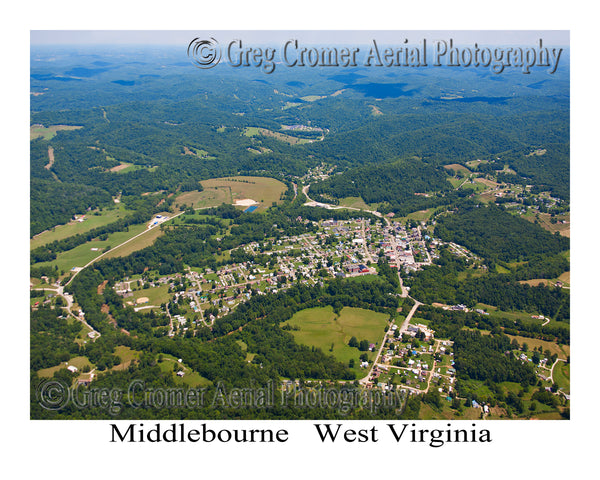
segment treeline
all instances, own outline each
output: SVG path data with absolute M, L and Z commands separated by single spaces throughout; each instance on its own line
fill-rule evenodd
M 77 246 L 90 241 L 98 237 L 103 239 L 112 233 L 125 230 L 126 232 L 129 226 L 147 222 L 150 217 L 149 212 L 142 210 L 104 226 L 95 228 L 85 233 L 78 234 L 61 240 L 56 240 L 48 244 L 38 247 L 30 252 L 30 263 L 33 264 L 40 262 L 50 261 L 55 259 L 59 253 L 75 248 Z
M 443 193 L 451 191 L 451 186 L 442 168 L 414 159 L 409 159 L 390 163 L 364 166 L 350 169 L 341 174 L 332 176 L 325 180 L 311 185 L 311 192 L 325 201 L 324 195 L 338 199 L 349 197 L 361 197 L 367 204 L 382 203 L 387 204 L 380 209 L 383 214 L 393 210 L 402 216 L 410 212 L 435 206 L 452 201 L 447 198 L 443 198 Z M 419 193 L 428 195 L 415 195 Z
M 453 338 L 453 346 L 455 366 L 459 380 L 473 379 L 483 381 L 489 380 L 496 383 L 500 383 L 506 381 L 519 383 L 524 386 L 535 385 L 537 379 L 534 371 L 531 366 L 516 359 L 512 353 L 511 340 L 505 335 L 483 335 L 478 331 L 460 330 Z
M 426 303 L 440 302 L 447 304 L 464 304 L 471 307 L 478 303 L 483 303 L 495 306 L 504 311 L 518 310 L 553 317 L 557 320 L 569 320 L 568 306 L 569 302 L 569 293 L 563 289 L 555 287 L 547 287 L 543 285 L 533 286 L 526 284 L 521 284 L 501 275 L 488 275 L 459 281 L 455 275 L 435 265 L 425 267 L 406 282 L 411 289 L 411 295 L 420 301 Z
M 441 248 L 440 257 L 434 265 L 426 266 L 411 275 L 404 275 L 406 285 L 411 287 L 411 295 L 423 303 L 441 302 L 447 304 L 464 304 L 469 307 L 474 307 L 478 302 L 495 306 L 504 311 L 520 310 L 552 317 L 558 320 L 568 321 L 570 296 L 568 291 L 560 288 L 541 285 L 533 286 L 517 283 L 518 273 L 506 274 L 481 273 L 479 269 L 478 276 L 472 275 L 477 271 L 468 269 L 467 261 L 450 253 L 447 248 Z M 459 280 L 459 273 L 462 278 L 467 271 L 466 278 Z
M 550 191 L 552 195 L 568 201 L 570 197 L 570 145 L 567 141 L 566 143 L 555 143 L 544 145 L 545 152 L 540 155 L 533 153 L 531 149 L 520 149 L 509 153 L 502 156 L 503 161 L 507 163 L 521 176 L 527 179 L 527 183 L 536 186 L 539 191 Z
M 278 322 L 283 322 L 291 318 L 297 311 L 309 308 L 326 306 L 331 305 L 337 313 L 345 306 L 369 309 L 388 313 L 393 316 L 399 305 L 399 301 L 397 297 L 389 295 L 390 286 L 386 281 L 363 282 L 354 282 L 343 279 L 333 279 L 323 286 L 308 287 L 301 285 L 295 285 L 283 292 L 273 295 L 254 295 L 250 301 L 238 306 L 235 311 L 215 321 L 212 332 L 215 337 L 225 335 L 247 324 L 252 320 L 265 317 L 268 313 L 270 318 L 277 319 Z
M 60 309 L 51 309 L 49 305 L 42 305 L 31 312 L 30 319 L 30 369 L 34 371 L 55 366 L 79 354 L 79 347 L 75 340 L 82 328 L 80 322 L 73 322 L 69 324 L 65 318 L 58 318 L 62 314 Z
M 465 328 L 476 329 L 496 333 L 504 333 L 508 335 L 516 335 L 564 344 L 570 344 L 570 330 L 568 325 L 560 324 L 552 324 L 542 325 L 540 321 L 528 321 L 493 315 L 485 315 L 474 312 L 444 310 L 426 305 L 421 305 L 419 309 L 419 316 L 429 321 L 437 336 L 443 338 L 453 338 L 456 333 Z
M 551 234 L 539 226 L 521 218 L 510 214 L 502 207 L 491 204 L 487 206 L 470 203 L 464 203 L 450 214 L 438 216 L 434 234 L 445 241 L 460 244 L 491 262 L 500 260 L 505 262 L 518 261 L 525 261 L 542 256 L 555 255 L 569 248 L 570 243 L 568 238 Z
M 80 214 L 90 209 L 94 209 L 112 202 L 112 198 L 109 193 L 95 186 L 60 182 L 31 178 L 30 183 L 30 237 L 57 225 L 66 223 L 76 214 Z

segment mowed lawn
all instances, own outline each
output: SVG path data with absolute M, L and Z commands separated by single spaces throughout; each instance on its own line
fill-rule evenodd
M 331 306 L 307 309 L 297 312 L 291 319 L 284 323 L 293 327 L 299 327 L 299 330 L 290 330 L 297 343 L 319 348 L 325 353 L 331 353 L 341 362 L 348 366 L 350 359 L 354 359 L 356 365 L 353 369 L 359 378 L 365 376 L 367 371 L 359 367 L 360 363 L 359 356 L 364 353 L 355 348 L 347 345 L 352 336 L 356 337 L 358 341 L 364 340 L 377 344 L 375 352 L 367 352 L 370 361 L 373 360 L 381 344 L 389 319 L 389 315 L 358 308 L 344 307 L 337 318 Z M 333 343 L 333 351 L 330 350 Z
M 123 303 L 131 302 L 138 306 L 154 305 L 158 306 L 169 301 L 172 295 L 168 293 L 169 285 L 161 285 L 156 287 L 152 287 L 147 289 L 143 288 L 132 291 L 134 296 L 125 298 L 125 302 Z M 137 300 L 143 298 L 147 298 L 148 302 L 137 303 Z M 132 282 L 132 288 L 134 283 Z

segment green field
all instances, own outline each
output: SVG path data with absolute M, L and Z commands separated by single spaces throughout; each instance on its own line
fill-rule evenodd
M 394 220 L 404 223 L 408 220 L 414 220 L 418 222 L 423 222 L 429 220 L 431 216 L 435 210 L 434 208 L 429 208 L 431 209 L 422 210 L 409 213 L 407 216 L 394 218 Z
M 376 208 L 372 207 L 365 203 L 361 197 L 345 197 L 339 201 L 339 205 L 342 206 L 361 209 L 364 210 L 376 210 Z
M 87 357 L 83 356 L 79 356 L 77 357 L 71 358 L 68 362 L 64 362 L 56 366 L 43 369 L 39 370 L 37 373 L 39 377 L 48 378 L 53 377 L 54 373 L 64 368 L 65 369 L 69 366 L 76 366 L 80 372 L 86 364 L 92 368 L 93 366 Z
M 570 391 L 570 364 L 560 361 L 554 366 L 553 372 L 553 379 L 558 385 L 561 390 L 568 394 Z
M 161 286 L 146 289 L 137 287 L 132 283 L 133 296 L 125 299 L 126 302 L 133 302 L 137 306 L 148 306 L 153 305 L 158 306 L 169 301 L 172 295 L 168 293 L 169 287 L 168 285 L 159 285 Z M 138 303 L 136 301 L 141 298 L 147 298 L 148 302 Z M 140 289 L 133 290 L 134 287 Z
M 50 140 L 55 136 L 57 131 L 66 130 L 66 131 L 79 129 L 84 127 L 80 126 L 56 125 L 46 127 L 39 125 L 31 125 L 30 128 L 30 140 L 41 137 L 45 140 Z
M 358 308 L 344 307 L 337 318 L 331 306 L 307 309 L 298 312 L 289 320 L 282 325 L 298 326 L 300 330 L 291 330 L 297 343 L 319 348 L 326 354 L 330 352 L 341 362 L 348 366 L 349 359 L 354 359 L 356 366 L 352 369 L 357 375 L 357 379 L 365 376 L 367 371 L 359 367 L 359 356 L 364 353 L 355 348 L 348 346 L 348 342 L 353 335 L 358 341 L 365 340 L 377 344 L 375 352 L 366 352 L 371 362 L 374 358 L 384 335 L 384 328 L 388 325 L 389 315 Z M 333 351 L 329 351 L 333 343 Z
M 191 388 L 205 387 L 213 384 L 210 380 L 202 376 L 187 366 L 183 363 L 179 363 L 177 359 L 171 355 L 167 354 L 162 354 L 162 360 L 159 360 L 158 364 L 161 370 L 166 373 L 171 372 L 173 376 L 176 385 L 180 386 L 185 385 Z M 179 365 L 184 373 L 183 377 L 177 376 L 175 372 L 175 365 Z
M 151 245 L 155 242 L 157 238 L 165 233 L 160 228 L 154 227 L 151 230 L 119 248 L 109 251 L 104 258 L 111 258 L 127 256 L 136 251 Z
M 106 241 L 94 240 L 87 242 L 72 249 L 59 254 L 56 259 L 50 262 L 42 262 L 35 265 L 37 266 L 56 265 L 59 271 L 67 272 L 74 267 L 83 267 L 92 260 L 102 255 L 104 249 L 108 246 L 113 248 L 147 229 L 145 223 L 140 225 L 131 225 L 128 232 L 123 231 L 110 234 Z M 99 250 L 90 250 L 95 247 Z
M 118 208 L 106 209 L 102 211 L 94 211 L 86 213 L 86 218 L 83 222 L 73 221 L 63 225 L 58 225 L 51 230 L 44 231 L 30 240 L 30 248 L 33 249 L 57 240 L 61 240 L 78 234 L 85 233 L 95 228 L 105 226 L 123 217 L 132 212 L 127 210 L 121 204 Z

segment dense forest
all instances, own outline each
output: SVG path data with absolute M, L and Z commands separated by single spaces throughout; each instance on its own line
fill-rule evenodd
M 411 212 L 441 205 L 445 203 L 449 203 L 458 198 L 458 194 L 449 192 L 451 186 L 443 169 L 422 162 L 416 159 L 410 159 L 402 161 L 360 167 L 351 169 L 339 175 L 335 175 L 324 181 L 311 185 L 311 194 L 319 195 L 327 201 L 332 197 L 337 200 L 346 197 L 361 197 L 367 204 L 383 204 L 378 207 L 380 212 L 385 213 L 393 211 L 399 215 L 405 215 Z
M 472 203 L 462 205 L 448 215 L 439 215 L 434 233 L 445 241 L 454 242 L 464 246 L 491 262 L 501 260 L 506 262 L 519 261 L 526 261 L 543 256 L 552 256 L 569 248 L 569 239 L 558 235 L 552 235 L 538 225 L 530 222 L 506 212 L 501 206 L 491 205 L 486 206 Z

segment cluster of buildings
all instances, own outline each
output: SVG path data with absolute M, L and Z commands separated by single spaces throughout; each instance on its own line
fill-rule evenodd
M 254 294 L 262 295 L 276 293 L 298 283 L 309 285 L 322 284 L 324 277 L 340 277 L 377 274 L 376 266 L 381 254 L 387 257 L 391 266 L 411 270 L 429 264 L 436 255 L 435 248 L 439 243 L 422 232 L 420 224 L 410 228 L 397 222 L 360 218 L 345 220 L 328 219 L 312 224 L 319 228 L 313 233 L 267 239 L 263 242 L 254 242 L 238 247 L 258 259 L 221 266 L 215 270 L 208 268 L 203 270 L 152 278 L 152 274 L 135 280 L 125 279 L 114 286 L 116 293 L 125 298 L 134 296 L 134 290 L 154 288 L 169 284 L 172 294 L 171 301 L 182 306 L 195 318 L 199 316 L 202 321 L 209 325 L 217 318 L 227 314 L 239 304 L 248 300 Z M 155 221 L 164 221 L 166 217 L 156 216 Z M 203 315 L 207 308 L 211 310 L 208 315 Z

